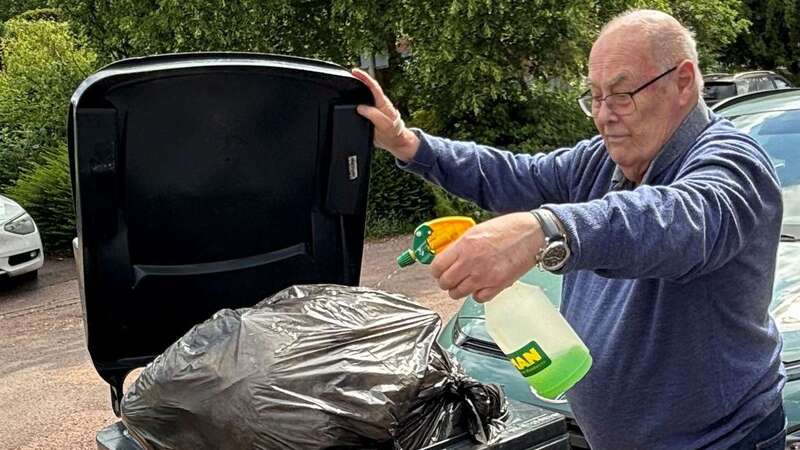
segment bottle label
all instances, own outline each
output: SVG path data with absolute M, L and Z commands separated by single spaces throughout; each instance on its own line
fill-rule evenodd
M 526 378 L 535 374 L 548 367 L 551 363 L 550 358 L 545 354 L 541 348 L 535 341 L 531 342 L 515 352 L 507 355 L 508 358 L 514 367 Z

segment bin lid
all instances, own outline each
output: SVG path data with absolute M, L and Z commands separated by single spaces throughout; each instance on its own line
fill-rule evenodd
M 79 239 L 75 243 L 88 350 L 98 372 L 115 390 L 118 401 L 124 377 L 133 368 L 145 365 L 196 324 L 208 318 L 219 309 L 247 307 L 288 286 L 300 283 L 359 284 L 372 132 L 368 122 L 355 112 L 355 105 L 373 103 L 368 89 L 345 69 L 335 64 L 285 56 L 237 53 L 171 54 L 131 59 L 109 65 L 86 79 L 72 96 L 68 119 L 69 151 Z

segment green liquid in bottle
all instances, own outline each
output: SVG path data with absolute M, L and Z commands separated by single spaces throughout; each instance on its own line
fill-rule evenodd
M 509 361 L 528 382 L 536 395 L 546 401 L 561 401 L 562 394 L 582 379 L 590 369 L 592 361 L 589 351 L 571 327 L 549 301 L 542 289 L 537 286 L 517 282 L 504 290 L 485 305 L 486 317 L 486 328 L 489 334 L 506 355 Z
M 555 355 L 551 355 L 551 364 L 545 369 L 525 378 L 528 382 L 535 390 L 538 395 L 546 399 L 555 400 L 570 388 L 576 384 L 588 371 L 592 364 L 592 359 L 590 354 L 581 346 L 573 346 L 565 352 Z

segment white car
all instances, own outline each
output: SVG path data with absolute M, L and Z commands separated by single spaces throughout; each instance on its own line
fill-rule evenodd
M 0 195 L 0 277 L 13 277 L 24 274 L 36 275 L 38 269 L 42 267 L 44 259 L 43 249 L 39 231 L 31 216 L 18 204 L 10 199 Z

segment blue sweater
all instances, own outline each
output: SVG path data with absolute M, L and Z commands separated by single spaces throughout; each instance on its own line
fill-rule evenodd
M 543 206 L 553 211 L 566 227 L 572 256 L 564 270 L 562 313 L 590 349 L 595 363 L 586 377 L 567 394 L 573 411 L 591 446 L 597 450 L 726 448 L 742 439 L 759 421 L 780 404 L 785 375 L 780 358 L 781 339 L 774 321 L 768 316 L 782 216 L 781 192 L 773 166 L 764 150 L 750 137 L 738 131 L 730 122 L 715 116 L 700 102 L 656 156 L 638 187 L 627 181 L 608 155 L 600 136 L 543 155 L 514 154 L 471 143 L 436 138 L 416 130 L 422 142 L 413 162 L 398 165 L 490 210 L 503 213 L 524 211 Z

